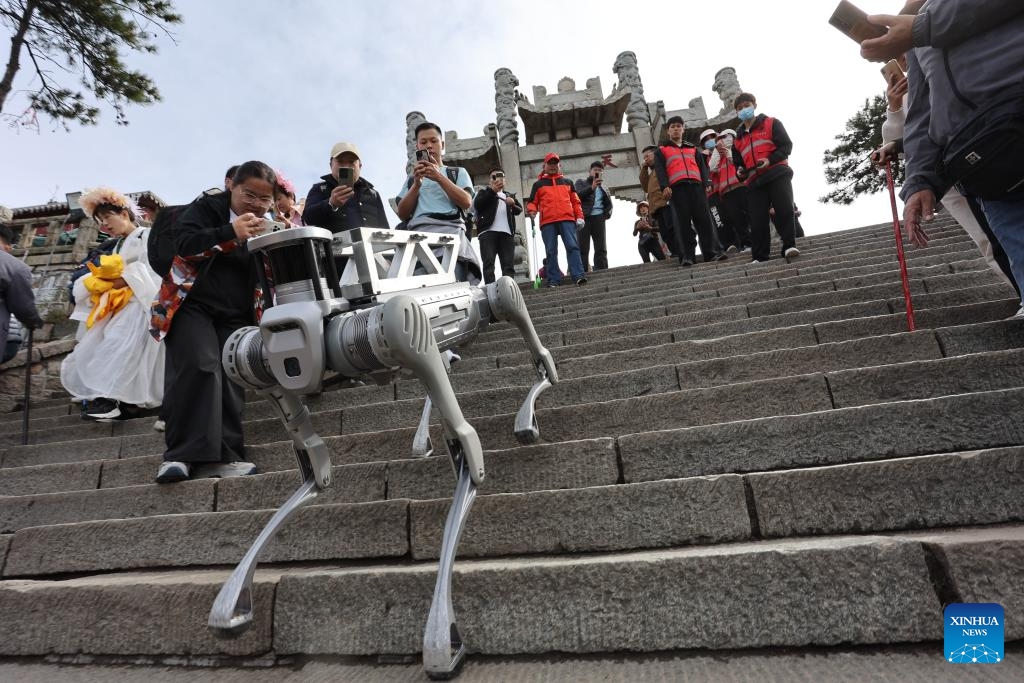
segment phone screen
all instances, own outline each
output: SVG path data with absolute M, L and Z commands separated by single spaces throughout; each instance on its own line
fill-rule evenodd
M 338 179 L 339 185 L 349 186 L 353 186 L 353 172 L 351 168 L 345 167 L 339 167 L 338 172 Z
M 429 161 L 429 150 L 416 150 L 416 161 Z
M 830 24 L 858 43 L 869 39 L 883 36 L 887 32 L 884 27 L 876 26 L 867 22 L 867 14 L 846 0 L 841 0 L 829 20 Z

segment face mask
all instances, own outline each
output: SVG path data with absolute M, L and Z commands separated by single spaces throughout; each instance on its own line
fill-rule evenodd
M 723 143 L 726 148 L 730 148 L 733 146 L 734 138 L 731 136 L 725 136 L 727 137 L 723 138 Z
M 708 140 L 704 142 L 704 148 L 708 150 L 714 149 L 715 145 L 715 141 L 713 140 Z
M 754 118 L 754 113 L 755 111 L 753 106 L 749 105 L 737 111 L 738 118 L 742 121 L 745 122 L 749 121 Z

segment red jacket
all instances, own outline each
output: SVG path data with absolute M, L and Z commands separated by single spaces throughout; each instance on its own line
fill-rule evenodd
M 560 174 L 553 176 L 542 173 L 532 187 L 527 205 L 527 210 L 539 212 L 541 216 L 540 221 L 541 226 L 556 222 L 567 221 L 574 221 L 584 218 L 581 203 L 572 182 Z

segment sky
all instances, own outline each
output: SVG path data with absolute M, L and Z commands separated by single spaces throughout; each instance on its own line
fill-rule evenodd
M 152 106 L 127 108 L 128 126 L 117 126 L 112 110 L 104 109 L 98 126 L 64 128 L 41 118 L 38 131 L 0 121 L 0 204 L 15 207 L 45 203 L 86 187 L 108 185 L 126 192 L 150 190 L 171 204 L 188 202 L 205 188 L 220 185 L 227 166 L 256 158 L 284 172 L 302 195 L 325 172 L 331 146 L 342 139 L 359 145 L 364 174 L 386 197 L 396 195 L 405 179 L 405 115 L 414 109 L 463 138 L 479 136 L 494 119 L 494 70 L 508 66 L 519 79 L 519 90 L 531 98 L 534 84 L 555 93 L 558 80 L 569 75 L 581 89 L 589 77 L 599 76 L 606 97 L 618 78 L 610 71 L 617 55 L 626 49 L 636 53 L 647 102 L 664 101 L 667 110 L 684 108 L 699 95 L 711 117 L 723 104 L 711 88 L 716 71 L 725 66 L 735 67 L 741 87 L 758 97 L 758 111 L 781 119 L 793 140 L 794 193 L 806 232 L 812 234 L 892 221 L 888 193 L 862 197 L 849 207 L 818 202 L 829 189 L 824 180 L 822 156 L 867 98 L 885 91 L 879 65 L 861 60 L 857 44 L 826 23 L 835 4 L 732 0 L 728 3 L 566 3 L 522 1 L 512 11 L 502 6 L 464 0 L 424 2 L 298 0 L 174 0 L 185 21 L 157 40 L 158 55 L 125 54 L 127 64 L 152 76 L 163 98 Z M 632 232 L 636 205 L 620 200 L 609 226 L 609 262 L 613 266 L 640 262 Z M 867 13 L 897 13 L 903 1 L 856 0 Z M 7 100 L 4 114 L 19 114 L 25 107 L 24 95 Z M 23 68 L 13 83 L 16 91 L 32 87 L 32 74 Z

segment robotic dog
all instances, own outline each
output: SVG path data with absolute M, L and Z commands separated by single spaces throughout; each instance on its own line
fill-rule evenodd
M 530 350 L 537 377 L 517 415 L 514 430 L 520 443 L 533 443 L 540 437 L 534 409 L 538 396 L 558 380 L 553 358 L 538 338 L 519 289 L 511 278 L 503 277 L 482 289 L 455 281 L 454 273 L 460 236 L 362 228 L 337 236 L 322 228 L 304 227 L 275 232 L 248 240 L 248 248 L 263 261 L 260 273 L 265 309 L 259 326 L 239 329 L 227 340 L 222 353 L 223 366 L 231 380 L 269 400 L 291 436 L 303 483 L 272 517 L 222 588 L 210 611 L 209 626 L 218 635 L 233 638 L 252 625 L 252 582 L 260 552 L 294 512 L 332 483 L 329 450 L 314 428 L 301 396 L 319 391 L 326 369 L 350 379 L 367 379 L 386 385 L 401 371 L 410 372 L 425 385 L 428 397 L 413 453 L 424 456 L 430 447 L 425 444 L 431 404 L 438 410 L 457 482 L 444 531 L 435 589 L 424 636 L 423 665 L 431 679 L 456 676 L 466 653 L 456 622 L 451 596 L 452 573 L 458 542 L 478 487 L 485 475 L 481 443 L 475 430 L 464 418 L 447 374 L 448 361 L 441 352 L 472 341 L 494 318 L 516 324 Z M 340 279 L 332 255 L 332 239 L 340 242 L 348 259 Z

